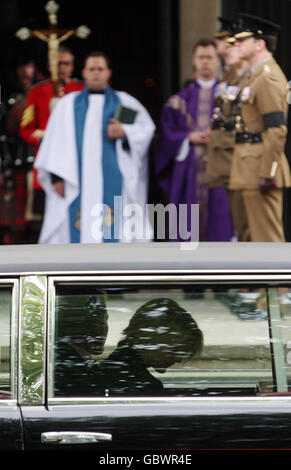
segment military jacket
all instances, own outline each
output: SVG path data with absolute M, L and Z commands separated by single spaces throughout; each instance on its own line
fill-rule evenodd
M 74 91 L 78 91 L 84 88 L 84 83 L 76 79 L 70 79 L 62 85 L 60 97 L 54 98 L 53 87 L 51 80 L 45 80 L 34 85 L 29 89 L 26 107 L 23 113 L 19 129 L 20 135 L 24 141 L 34 147 L 34 154 L 36 155 L 42 138 L 54 103 L 64 94 Z M 41 188 L 37 181 L 36 173 L 35 171 L 34 182 L 34 188 Z
M 230 69 L 224 80 L 219 84 L 216 96 L 216 107 L 214 117 L 214 122 L 221 122 L 221 128 L 216 128 L 211 130 L 210 139 L 208 146 L 207 156 L 206 177 L 209 186 L 214 187 L 228 187 L 231 164 L 235 145 L 235 126 L 241 114 L 240 92 L 247 80 L 248 71 L 246 71 L 240 76 L 234 69 Z M 227 127 L 222 126 L 224 121 Z M 229 128 L 233 125 L 233 129 Z
M 272 57 L 255 68 L 241 94 L 243 127 L 241 132 L 260 133 L 262 142 L 253 143 L 245 142 L 236 144 L 231 170 L 230 189 L 258 189 L 260 178 L 273 178 L 278 188 L 287 187 L 291 185 L 289 165 L 284 153 L 287 131 L 286 123 L 287 107 L 287 81 L 285 75 Z
M 30 88 L 27 99 L 27 104 L 23 114 L 20 126 L 20 133 L 22 138 L 29 144 L 37 146 L 44 133 L 51 110 L 52 106 L 53 90 L 52 82 L 49 80 L 45 80 L 34 85 Z M 84 83 L 75 79 L 69 79 L 63 86 L 63 93 L 65 94 L 73 91 L 77 91 L 84 88 Z

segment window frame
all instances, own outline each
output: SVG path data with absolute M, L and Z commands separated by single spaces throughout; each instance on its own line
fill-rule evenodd
M 110 283 L 118 285 L 142 285 L 150 283 L 163 286 L 196 285 L 208 287 L 220 285 L 264 285 L 268 301 L 268 322 L 274 385 L 284 384 L 284 380 L 280 374 L 280 369 L 282 361 L 278 354 L 279 348 L 272 349 L 272 325 L 273 313 L 277 314 L 277 306 L 272 305 L 271 301 L 274 301 L 274 293 L 271 289 L 277 289 L 282 284 L 291 286 L 291 275 L 270 274 L 236 273 L 223 274 L 220 270 L 216 273 L 188 274 L 189 273 L 173 274 L 155 273 L 151 274 L 135 273 L 112 273 L 88 275 L 71 275 L 50 276 L 48 280 L 47 343 L 46 347 L 47 355 L 47 375 L 46 379 L 47 391 L 47 406 L 54 405 L 94 404 L 135 403 L 147 402 L 158 403 L 194 401 L 200 400 L 237 401 L 245 400 L 250 401 L 263 401 L 275 398 L 277 401 L 281 396 L 233 397 L 229 396 L 217 397 L 130 397 L 53 397 L 53 348 L 54 342 L 56 286 L 61 284 L 70 285 L 85 285 L 92 284 L 101 286 Z M 283 398 L 288 400 L 287 395 Z
M 10 385 L 11 399 L 0 399 L 0 406 L 14 406 L 17 404 L 18 392 L 18 385 L 19 381 L 18 372 L 18 362 L 19 340 L 19 317 L 18 313 L 19 309 L 19 280 L 14 278 L 0 278 L 0 291 L 3 287 L 7 288 L 11 288 L 11 308 L 10 329 L 11 333 L 10 344 L 10 378 L 11 382 Z

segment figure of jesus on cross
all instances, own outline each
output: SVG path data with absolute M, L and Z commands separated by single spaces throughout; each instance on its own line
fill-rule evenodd
M 25 40 L 31 37 L 35 37 L 48 43 L 48 64 L 52 82 L 53 82 L 54 96 L 57 96 L 58 84 L 58 52 L 60 43 L 75 35 L 80 38 L 84 39 L 91 33 L 88 27 L 84 25 L 74 29 L 60 29 L 56 27 L 57 23 L 57 13 L 59 6 L 54 0 L 50 0 L 45 7 L 49 17 L 49 29 L 45 30 L 31 30 L 27 28 L 21 28 L 16 32 L 16 36 L 21 40 Z

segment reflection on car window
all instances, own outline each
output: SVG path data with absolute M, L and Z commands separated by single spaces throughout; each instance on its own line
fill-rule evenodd
M 11 352 L 11 289 L 5 288 L 0 288 L 0 400 L 9 399 L 11 398 L 11 358 L 10 360 Z
M 55 352 L 54 356 L 55 368 L 55 372 L 54 385 L 56 394 L 68 396 L 83 395 L 87 395 L 93 393 L 92 386 L 94 389 L 93 367 L 96 363 L 95 357 L 102 354 L 107 335 L 108 327 L 108 315 L 106 305 L 106 299 L 103 292 L 96 292 L 95 288 L 95 292 L 79 294 L 58 295 L 56 305 L 56 318 L 57 322 L 56 329 Z
M 280 287 L 272 291 L 270 298 L 270 307 L 272 331 L 272 341 L 274 352 L 274 368 L 276 369 L 277 377 L 277 385 L 276 390 L 271 390 L 277 394 L 284 393 L 290 394 L 291 390 L 291 287 Z
M 57 286 L 54 361 L 54 397 L 133 396 L 230 396 L 253 395 L 275 390 L 273 377 L 266 290 L 262 288 L 193 288 L 189 286 L 175 289 L 169 288 L 123 287 L 119 289 L 105 286 L 101 289 L 96 286 L 64 286 Z

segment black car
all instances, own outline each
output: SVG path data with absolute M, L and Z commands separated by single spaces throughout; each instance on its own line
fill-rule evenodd
M 130 244 L 4 246 L 0 251 L 0 450 L 21 450 L 91 449 L 105 451 L 131 449 L 285 449 L 291 447 L 291 250 L 289 244 L 201 243 L 197 245 L 184 243 Z

